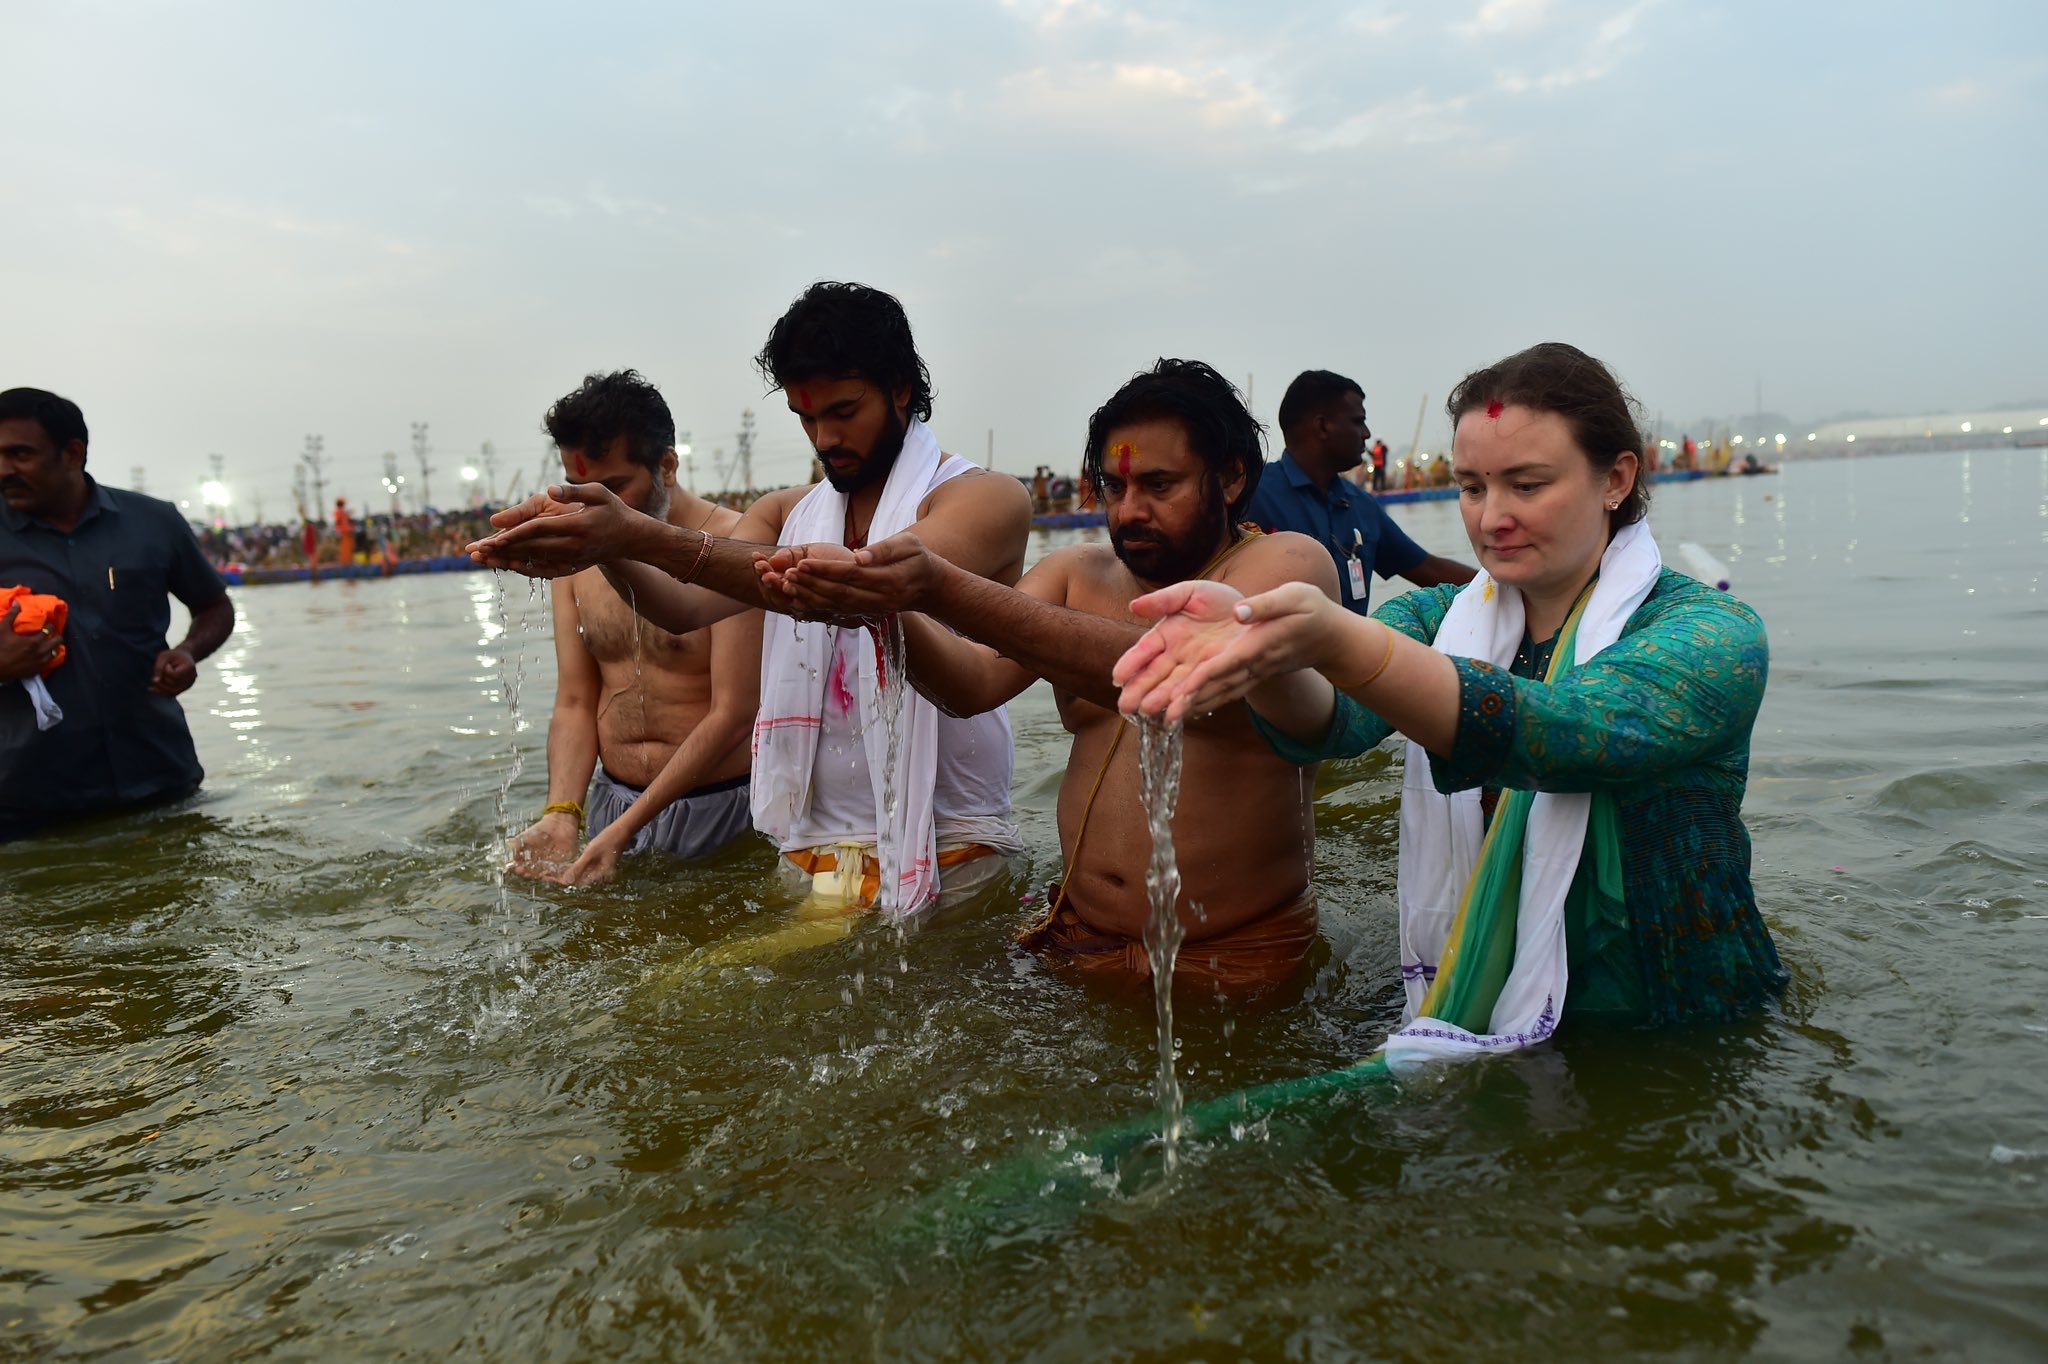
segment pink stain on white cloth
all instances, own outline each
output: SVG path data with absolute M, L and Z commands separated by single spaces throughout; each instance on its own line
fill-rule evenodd
M 858 703 L 856 694 L 848 684 L 847 672 L 849 660 L 847 651 L 843 648 L 834 649 L 830 683 L 829 696 L 841 714 L 847 714 L 854 711 Z

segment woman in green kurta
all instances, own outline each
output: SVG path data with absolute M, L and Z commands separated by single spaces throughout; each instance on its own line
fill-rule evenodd
M 1656 564 L 1646 525 L 1633 406 L 1604 365 L 1572 347 L 1550 342 L 1469 375 L 1452 394 L 1453 470 L 1467 531 L 1484 573 L 1470 585 L 1413 591 L 1361 620 L 1302 583 L 1240 601 L 1208 584 L 1181 584 L 1133 604 L 1141 614 L 1176 619 L 1177 629 L 1152 633 L 1118 668 L 1128 710 L 1181 716 L 1246 696 L 1276 752 L 1302 763 L 1362 753 L 1398 731 L 1420 748 L 1437 793 L 1478 790 L 1489 823 L 1503 792 L 1592 793 L 1592 807 L 1563 919 L 1570 974 L 1563 1016 L 1603 1013 L 1656 1023 L 1731 1017 L 1780 990 L 1786 977 L 1757 910 L 1749 875 L 1750 841 L 1738 815 L 1769 658 L 1762 623 L 1745 604 Z M 1611 548 L 1624 534 L 1653 557 L 1617 633 L 1595 654 L 1551 662 L 1562 635 L 1569 644 Z M 1507 638 L 1495 660 L 1454 656 L 1434 646 L 1460 592 L 1478 593 L 1463 613 L 1521 611 L 1520 647 Z M 1411 866 L 1404 851 L 1403 883 L 1436 869 Z M 1435 968 L 1404 961 L 1404 972 Z

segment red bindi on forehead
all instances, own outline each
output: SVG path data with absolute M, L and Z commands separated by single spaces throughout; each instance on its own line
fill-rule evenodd
M 1504 410 L 1504 405 L 1502 401 L 1496 399 L 1488 402 L 1486 409 L 1486 416 L 1490 419 L 1498 420 Z

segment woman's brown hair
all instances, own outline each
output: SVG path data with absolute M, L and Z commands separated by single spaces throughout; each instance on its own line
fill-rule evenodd
M 1605 477 L 1624 452 L 1638 454 L 1633 486 L 1609 517 L 1611 534 L 1647 516 L 1650 498 L 1639 406 L 1605 364 L 1568 343 L 1543 342 L 1466 375 L 1451 392 L 1446 408 L 1454 429 L 1467 413 L 1496 403 L 1555 413 L 1564 420 L 1576 444 L 1588 459 L 1596 475 Z

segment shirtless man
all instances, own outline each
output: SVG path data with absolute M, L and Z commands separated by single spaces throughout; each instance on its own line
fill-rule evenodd
M 559 576 L 602 564 L 613 583 L 628 586 L 640 615 L 672 632 L 696 630 L 752 606 L 799 614 L 781 590 L 768 591 L 756 566 L 781 543 L 829 542 L 842 553 L 906 529 L 968 576 L 1013 585 L 1021 572 L 1030 519 L 1030 495 L 1015 478 L 990 475 L 958 456 L 943 454 L 924 420 L 931 414 L 930 380 L 898 300 L 860 284 L 822 282 L 806 290 L 774 325 L 756 366 L 782 392 L 817 454 L 826 482 L 766 494 L 731 527 L 666 523 L 636 510 L 600 482 L 583 480 L 550 490 L 491 518 L 500 531 L 469 548 L 480 562 L 537 576 Z M 858 619 L 829 620 L 772 623 L 763 647 L 753 798 L 754 826 L 777 841 L 786 873 L 814 891 L 807 903 L 906 914 L 990 880 L 1021 843 L 1008 814 L 1013 755 L 1007 717 L 997 702 L 964 718 L 940 715 L 922 697 L 907 698 L 892 753 L 881 711 L 879 636 Z M 897 780 L 893 802 L 882 799 L 891 767 Z
M 1148 628 L 1126 609 L 1132 598 L 1172 583 L 1203 576 L 1235 586 L 1306 581 L 1336 598 L 1334 565 L 1319 545 L 1299 533 L 1245 534 L 1236 526 L 1263 469 L 1260 428 L 1228 381 L 1200 362 L 1164 360 L 1120 389 L 1091 419 L 1082 472 L 1107 512 L 1111 543 L 1068 546 L 1044 557 L 1014 588 L 967 573 L 907 534 L 852 557 L 833 545 L 792 547 L 770 559 L 765 579 L 804 608 L 858 614 L 905 611 L 912 682 L 945 710 L 964 715 L 1004 703 L 1040 676 L 1049 680 L 1073 746 L 1059 798 L 1059 827 L 1066 872 L 1048 916 L 1025 935 L 1024 945 L 1084 969 L 1142 979 L 1151 971 L 1141 940 L 1148 907 L 1145 875 L 1150 839 L 1140 793 L 1137 741 L 1117 712 L 1111 670 L 1121 651 Z M 1172 828 L 1183 884 L 1178 910 L 1187 938 L 1177 962 L 1176 977 L 1241 990 L 1285 979 L 1304 961 L 1316 937 L 1316 906 L 1309 889 L 1313 840 L 1312 773 L 1272 756 L 1239 703 L 1185 730 L 1182 785 Z
M 587 569 L 550 585 L 559 684 L 548 737 L 549 801 L 539 821 L 513 841 L 513 872 L 577 887 L 610 879 L 622 854 L 654 847 L 682 857 L 702 856 L 749 830 L 749 739 L 757 701 L 762 614 L 742 611 L 709 627 L 676 634 L 642 622 L 600 569 Z M 661 394 L 636 371 L 592 375 L 548 412 L 545 423 L 569 476 L 604 489 L 623 505 L 659 522 L 728 534 L 741 518 L 676 485 L 675 425 Z M 587 787 L 589 842 L 578 853 Z

